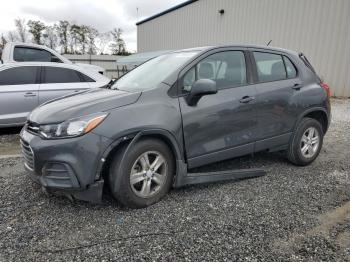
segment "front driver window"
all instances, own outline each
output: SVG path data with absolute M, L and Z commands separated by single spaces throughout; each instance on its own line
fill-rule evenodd
M 216 82 L 218 89 L 222 89 L 240 86 L 247 84 L 246 71 L 246 67 L 244 53 L 241 51 L 225 51 L 227 52 L 222 52 L 211 55 L 204 59 L 191 69 L 187 72 L 183 78 L 183 90 L 185 93 L 190 91 L 194 82 L 200 79 L 210 79 Z

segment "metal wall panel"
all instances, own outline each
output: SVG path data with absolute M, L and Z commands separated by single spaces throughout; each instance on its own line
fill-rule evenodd
M 224 44 L 241 43 L 265 45 L 272 38 L 272 45 L 298 51 L 305 53 L 321 77 L 331 86 L 333 95 L 350 97 L 350 0 L 200 0 L 191 4 L 138 26 L 137 37 L 138 51 L 142 52 L 166 49 L 176 49 L 199 46 Z M 224 9 L 225 13 L 221 16 L 217 10 Z

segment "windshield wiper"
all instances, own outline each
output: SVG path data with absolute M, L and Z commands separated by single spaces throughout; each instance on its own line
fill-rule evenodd
M 112 79 L 111 80 L 105 87 L 105 88 L 110 89 L 111 89 L 111 88 L 115 83 L 115 82 L 118 80 L 114 78 Z M 115 87 L 114 89 L 117 90 L 119 89 Z

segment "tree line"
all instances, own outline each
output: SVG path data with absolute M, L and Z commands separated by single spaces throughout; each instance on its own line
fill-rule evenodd
M 32 42 L 36 44 L 45 45 L 64 54 L 102 54 L 111 53 L 115 55 L 127 55 L 131 54 L 127 50 L 125 42 L 122 37 L 123 31 L 121 28 L 114 28 L 110 31 L 101 33 L 96 29 L 90 26 L 75 23 L 64 20 L 58 22 L 52 25 L 46 25 L 42 21 L 36 20 L 31 20 L 27 21 L 19 18 L 14 20 L 16 29 L 8 32 L 6 36 L 2 35 L 0 38 L 0 49 L 8 42 Z

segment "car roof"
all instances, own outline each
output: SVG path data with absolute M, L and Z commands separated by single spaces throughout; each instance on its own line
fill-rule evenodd
M 183 49 L 174 51 L 175 52 L 185 52 L 196 51 L 203 52 L 215 49 L 222 48 L 247 48 L 260 49 L 268 51 L 273 51 L 286 53 L 294 55 L 296 55 L 299 53 L 298 52 L 290 50 L 277 47 L 265 46 L 261 45 L 245 44 L 234 44 L 230 45 L 226 45 L 208 46 L 196 47 Z
M 32 43 L 19 42 L 13 41 L 15 42 L 10 42 L 7 44 L 12 45 L 26 46 L 33 47 L 38 47 L 42 48 L 43 46 L 44 45 L 40 45 Z
M 74 64 L 59 63 L 51 62 L 10 62 L 2 64 L 2 66 L 8 67 L 12 67 L 31 66 L 48 66 L 55 67 L 68 68 L 77 70 L 82 71 L 86 71 L 90 72 L 90 70 L 85 69 L 78 65 Z
M 0 70 L 7 68 L 15 67 L 32 66 L 43 66 L 54 67 L 67 68 L 75 70 L 85 74 L 99 81 L 109 81 L 110 79 L 103 75 L 99 73 L 92 70 L 87 69 L 75 64 L 58 63 L 50 62 L 10 62 L 8 63 L 0 64 Z

